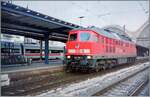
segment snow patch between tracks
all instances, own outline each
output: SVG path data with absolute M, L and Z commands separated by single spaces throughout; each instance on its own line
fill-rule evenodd
M 10 84 L 10 80 L 8 76 L 8 74 L 2 74 L 0 78 L 1 78 L 1 86 L 6 86 Z
M 123 79 L 127 78 L 127 77 L 132 75 L 144 69 L 149 67 L 149 62 L 145 62 L 147 63 L 143 63 L 139 65 L 135 65 L 130 67 L 115 71 L 116 72 L 109 73 L 105 75 L 97 77 L 83 81 L 76 83 L 71 84 L 64 87 L 64 86 L 50 91 L 45 93 L 43 93 L 37 96 L 40 96 L 38 97 L 45 96 L 90 96 L 106 88 L 111 85 L 120 81 Z

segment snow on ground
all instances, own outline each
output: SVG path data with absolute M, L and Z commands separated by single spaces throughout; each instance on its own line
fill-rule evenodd
M 150 70 L 145 70 L 128 79 L 116 85 L 109 90 L 103 94 L 101 95 L 104 96 L 126 96 L 130 95 L 133 91 L 134 90 L 142 83 L 146 81 L 148 77 L 149 71 Z
M 97 77 L 83 81 L 76 83 L 71 84 L 66 86 L 61 86 L 58 88 L 50 91 L 46 93 L 43 93 L 37 96 L 54 96 L 58 95 L 67 96 L 90 96 L 98 92 L 99 91 L 100 91 L 109 86 L 125 78 L 128 76 L 129 76 L 136 73 L 141 70 L 147 67 L 149 67 L 149 62 L 147 62 L 142 64 L 134 66 L 133 66 L 112 72 L 102 76 Z

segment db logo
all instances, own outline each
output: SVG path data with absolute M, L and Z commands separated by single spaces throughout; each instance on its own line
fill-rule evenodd
M 77 44 L 76 43 L 75 48 L 79 48 L 79 44 Z

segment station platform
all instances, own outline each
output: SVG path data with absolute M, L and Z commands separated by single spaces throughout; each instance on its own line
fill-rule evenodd
M 27 64 L 14 64 L 13 66 L 1 67 L 1 73 L 4 74 L 8 74 L 13 73 L 17 72 L 15 73 L 19 72 L 34 71 L 36 70 L 47 69 L 59 67 L 63 67 L 63 61 L 61 60 L 49 60 L 49 64 L 44 64 L 44 61 L 40 62 L 41 61 L 37 61 L 31 62 L 33 63 L 29 65 Z
M 44 64 L 44 61 L 40 62 L 31 62 L 33 63 L 29 65 L 27 64 L 16 64 L 16 65 L 15 67 L 15 63 L 13 67 L 11 66 L 4 67 L 2 68 L 1 66 L 1 76 L 2 74 L 1 78 L 4 80 L 1 80 L 2 86 L 6 86 L 11 85 L 14 83 L 21 81 L 25 81 L 25 82 L 29 80 L 33 80 L 37 77 L 39 77 L 39 79 L 43 76 L 59 72 L 63 71 L 64 69 L 63 61 L 61 60 L 49 60 L 49 64 Z

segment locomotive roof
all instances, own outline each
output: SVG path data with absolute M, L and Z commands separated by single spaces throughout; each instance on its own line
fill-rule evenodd
M 124 33 L 120 33 L 116 31 L 114 31 L 107 29 L 102 29 L 95 27 L 91 26 L 93 27 L 84 28 L 80 28 L 76 29 L 73 30 L 83 30 L 81 29 L 86 30 L 93 30 L 104 36 L 115 39 L 121 40 L 130 41 L 131 43 L 131 38 L 130 38 Z

